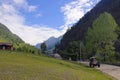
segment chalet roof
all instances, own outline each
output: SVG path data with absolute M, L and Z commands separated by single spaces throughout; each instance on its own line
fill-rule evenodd
M 0 42 L 0 45 L 7 45 L 12 46 L 13 44 L 12 43 Z

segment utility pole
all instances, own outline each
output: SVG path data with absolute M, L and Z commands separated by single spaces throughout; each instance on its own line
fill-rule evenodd
M 81 60 L 81 41 L 80 43 L 80 62 Z
M 82 61 L 81 49 L 81 41 L 80 44 L 80 61 Z

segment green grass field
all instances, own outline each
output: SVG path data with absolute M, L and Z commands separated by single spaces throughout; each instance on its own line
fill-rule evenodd
M 12 52 L 0 51 L 0 80 L 113 80 L 110 76 L 103 74 L 99 71 L 95 69 L 86 67 L 83 65 L 77 63 L 73 63 L 61 60 L 58 60 L 41 56 L 40 56 L 29 54 L 14 52 Z

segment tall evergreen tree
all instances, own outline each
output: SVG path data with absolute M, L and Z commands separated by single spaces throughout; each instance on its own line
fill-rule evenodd
M 104 59 L 101 60 L 107 61 L 105 60 L 111 61 L 112 57 L 113 59 L 114 53 L 114 49 L 115 49 L 113 45 L 114 45 L 115 40 L 117 40 L 117 35 L 115 31 L 116 31 L 118 25 L 116 23 L 111 14 L 110 14 L 106 12 L 102 14 L 93 22 L 93 27 L 88 29 L 88 31 L 86 39 L 86 49 L 88 52 L 90 57 L 91 56 L 96 55 Z
M 41 50 L 44 55 L 46 52 L 47 47 L 45 42 L 44 41 L 41 45 Z

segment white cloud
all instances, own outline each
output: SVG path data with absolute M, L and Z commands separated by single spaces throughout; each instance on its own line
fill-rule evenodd
M 60 27 L 63 29 L 59 30 L 55 29 L 47 27 L 48 26 L 40 25 L 26 25 L 26 22 L 25 17 L 22 16 L 19 10 L 19 7 L 21 10 L 21 8 L 29 12 L 31 12 L 36 11 L 37 7 L 38 6 L 30 5 L 28 4 L 27 0 L 1 0 L 0 3 L 0 22 L 4 24 L 14 33 L 20 36 L 24 41 L 33 45 L 35 45 L 37 43 L 42 42 L 52 36 L 58 37 L 59 36 L 63 34 L 66 30 L 68 26 L 70 26 L 80 19 L 84 14 L 87 11 L 91 9 L 89 7 L 93 4 L 93 3 L 88 2 L 87 4 L 87 1 L 90 1 L 90 0 L 76 0 L 71 2 L 67 4 L 61 8 L 63 13 L 64 13 L 65 24 Z M 42 15 L 39 13 L 35 15 L 37 16 L 35 17 L 39 17 Z M 94 0 L 91 0 L 92 2 Z M 88 6 L 89 6 L 88 8 L 87 6 Z M 83 9 L 84 8 L 86 9 Z
M 28 0 L 13 0 L 13 2 L 10 2 L 13 4 L 18 7 L 22 8 L 30 12 L 36 11 L 37 7 L 38 6 L 33 5 L 29 5 L 27 1 Z
M 26 4 L 27 3 L 26 0 L 12 0 L 17 4 Z
M 22 22 L 20 23 L 24 23 L 24 19 L 25 20 L 22 16 L 18 15 L 20 13 L 17 11 L 16 10 L 12 5 L 4 4 L 2 4 L 0 7 L 0 15 L 1 13 L 0 18 L 1 16 L 0 20 L 3 20 L 5 24 L 6 23 L 8 22 L 12 23 L 15 22 L 13 23 L 17 23 L 17 21 Z
M 42 16 L 39 12 L 38 14 L 35 15 L 36 18 L 38 18 Z
M 81 17 L 84 17 L 82 16 L 96 5 L 96 3 L 97 3 L 101 0 L 76 0 L 74 1 L 73 1 L 69 3 L 68 2 L 65 6 L 61 7 L 61 10 L 64 14 L 64 19 L 65 25 L 69 25 L 67 26 L 71 25 L 70 26 L 77 22 Z
M 26 22 L 25 23 L 25 19 L 22 15 L 21 17 L 19 10 L 15 9 L 17 8 L 15 7 L 14 6 L 10 4 L 2 3 L 0 6 L 0 22 L 7 26 L 12 32 L 20 36 L 26 43 L 30 43 L 30 44 L 34 45 L 40 42 L 42 42 L 52 36 L 53 36 L 57 37 L 63 33 L 63 31 L 59 31 L 55 29 L 47 27 L 48 26 L 34 25 L 29 26 L 25 24 Z
M 29 6 L 28 9 L 29 12 L 32 12 L 36 10 L 37 8 L 37 6 Z

